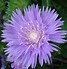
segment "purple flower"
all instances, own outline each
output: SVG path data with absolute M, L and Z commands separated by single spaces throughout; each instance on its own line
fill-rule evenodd
M 22 68 L 18 68 L 19 69 L 23 69 L 22 67 L 25 66 L 27 68 L 29 68 L 30 65 L 32 68 L 35 68 L 37 63 L 37 57 L 38 59 L 40 64 L 42 67 L 44 62 L 50 64 L 50 61 L 52 61 L 51 57 L 52 59 L 51 53 L 54 51 L 58 51 L 58 48 L 60 48 L 53 43 L 54 42 L 59 43 L 63 43 L 67 41 L 63 39 L 66 37 L 64 36 L 66 33 L 65 31 L 61 29 L 61 25 L 62 26 L 64 21 L 61 21 L 61 18 L 58 19 L 57 17 L 58 17 L 57 11 L 56 13 L 55 10 L 48 9 L 48 6 L 44 12 L 44 7 L 43 7 L 41 12 L 41 9 L 38 8 L 38 6 L 37 4 L 35 8 L 35 5 L 32 5 L 28 7 L 28 10 L 27 8 L 25 9 L 24 10 L 24 16 L 22 13 L 20 10 L 21 9 L 16 9 L 16 12 L 13 12 L 11 19 L 10 21 L 9 19 L 9 23 L 11 24 L 5 23 L 5 27 L 4 27 L 5 29 L 3 31 L 2 37 L 6 39 L 3 40 L 3 42 L 8 42 L 6 50 L 5 51 L 7 55 L 8 53 L 7 59 L 8 61 L 13 62 L 12 67 L 14 67 L 18 66 Z M 14 68 L 16 69 L 18 69 L 16 68 Z
M 0 55 L 0 69 L 5 69 L 5 66 L 4 57 L 1 53 Z

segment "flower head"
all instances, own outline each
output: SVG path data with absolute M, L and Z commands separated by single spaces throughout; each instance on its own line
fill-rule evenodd
M 24 67 L 29 68 L 30 65 L 33 68 L 35 68 L 37 63 L 37 57 L 41 66 L 44 64 L 42 63 L 44 62 L 50 64 L 51 58 L 52 58 L 51 53 L 51 52 L 56 51 L 58 51 L 58 46 L 56 46 L 56 45 L 49 42 L 50 41 L 59 43 L 63 43 L 66 41 L 62 38 L 65 38 L 64 34 L 65 36 L 66 32 L 61 29 L 61 24 L 62 26 L 64 21 L 61 21 L 61 18 L 57 19 L 58 15 L 56 11 L 55 13 L 55 10 L 48 9 L 48 6 L 44 12 L 44 6 L 41 12 L 41 9 L 38 8 L 38 5 L 34 6 L 36 5 L 33 5 L 29 6 L 27 10 L 27 8 L 25 9 L 24 10 L 24 16 L 22 13 L 20 10 L 21 9 L 16 9 L 16 12 L 13 12 L 13 14 L 10 21 L 9 20 L 10 24 L 6 23 L 5 24 L 5 29 L 3 31 L 2 37 L 6 39 L 2 40 L 5 42 L 8 42 L 6 50 L 5 51 L 7 55 L 8 53 L 7 59 L 8 61 L 13 62 L 15 63 L 13 63 L 13 67 L 15 66 L 16 68 L 16 65 L 21 67 L 21 69 L 22 69 L 22 66 L 26 66 Z

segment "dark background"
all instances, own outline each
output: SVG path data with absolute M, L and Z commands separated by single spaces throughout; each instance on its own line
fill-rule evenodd
M 57 12 L 57 13 L 60 15 L 58 16 L 63 18 L 61 19 L 65 21 L 63 26 L 61 27 L 65 30 L 67 30 L 67 0 L 0 0 L 0 35 L 1 37 L 2 32 L 1 31 L 3 28 L 4 22 L 8 20 L 9 19 L 10 19 L 12 12 L 13 10 L 14 12 L 16 8 L 20 8 L 22 11 L 23 13 L 23 8 L 27 7 L 28 5 L 35 4 L 35 5 L 38 4 L 40 9 L 41 8 L 42 8 L 43 5 L 46 9 L 47 5 L 50 9 L 50 6 L 53 10 L 55 8 Z M 56 52 L 52 53 L 53 58 L 51 59 L 53 59 L 53 63 L 50 65 L 44 64 L 42 68 L 39 64 L 38 62 L 36 68 L 37 69 L 67 69 L 67 43 L 63 43 L 65 44 L 58 44 L 58 46 L 62 49 L 58 51 L 60 52 Z M 6 56 L 4 52 L 4 49 L 2 49 L 6 47 L 6 44 L 1 42 L 2 38 L 0 37 L 0 69 L 2 68 L 3 69 L 11 69 L 11 65 L 10 67 L 11 63 L 6 61 Z M 66 38 L 67 40 L 67 36 L 66 34 Z M 29 69 L 31 69 L 30 67 Z

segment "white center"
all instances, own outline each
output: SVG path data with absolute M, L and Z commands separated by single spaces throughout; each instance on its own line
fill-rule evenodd
M 30 33 L 30 37 L 32 40 L 36 40 L 37 36 L 37 33 L 33 32 Z
M 40 39 L 40 35 L 39 31 L 33 30 L 32 30 L 27 34 L 28 36 L 29 41 L 33 42 L 34 43 L 38 43 L 39 39 Z

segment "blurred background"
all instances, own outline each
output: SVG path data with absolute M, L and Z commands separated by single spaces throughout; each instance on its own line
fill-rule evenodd
M 67 0 L 0 0 L 0 35 L 1 37 L 2 32 L 1 31 L 3 28 L 5 20 L 6 22 L 9 18 L 10 19 L 12 12 L 15 11 L 16 8 L 20 8 L 22 11 L 23 13 L 23 8 L 28 7 L 28 5 L 35 4 L 35 5 L 38 4 L 40 9 L 41 8 L 42 8 L 43 5 L 46 9 L 47 5 L 48 7 L 54 9 L 54 7 L 59 15 L 60 18 L 61 16 L 63 21 L 64 19 L 64 25 L 61 27 L 65 30 L 67 30 Z M 39 64 L 38 62 L 36 68 L 37 69 L 67 69 L 67 43 L 63 43 L 65 44 L 58 44 L 58 46 L 62 49 L 58 52 L 56 52 L 52 53 L 53 58 L 52 59 L 53 61 L 51 65 L 44 64 L 42 68 Z M 3 43 L 1 42 L 2 38 L 0 37 L 0 69 L 11 69 L 11 63 L 6 61 L 6 56 L 4 52 L 4 49 L 2 48 L 6 48 L 6 43 Z M 66 38 L 67 40 L 67 36 L 66 34 Z M 30 67 L 29 69 L 31 69 Z

